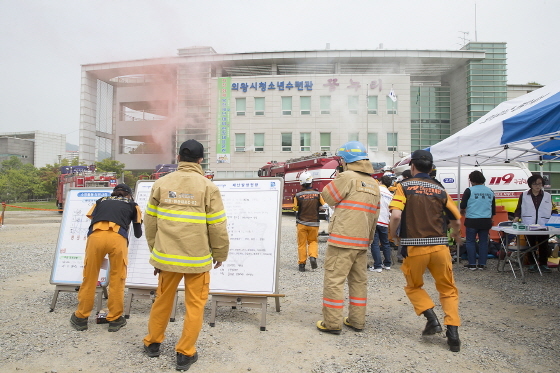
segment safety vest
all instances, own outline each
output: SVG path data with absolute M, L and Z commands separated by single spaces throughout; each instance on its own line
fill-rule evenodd
M 521 215 L 522 223 L 527 225 L 534 224 L 545 225 L 551 217 L 552 212 L 552 208 L 551 195 L 547 192 L 543 191 L 544 195 L 537 211 L 536 212 L 532 197 L 530 196 L 531 190 L 524 192 L 521 196 L 522 200 L 521 211 Z

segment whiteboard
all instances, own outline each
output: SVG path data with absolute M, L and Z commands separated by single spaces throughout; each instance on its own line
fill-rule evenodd
M 88 230 L 91 220 L 87 218 L 86 214 L 99 198 L 111 195 L 113 188 L 70 188 L 67 192 L 65 205 L 62 218 L 51 274 L 50 283 L 54 285 L 81 285 L 83 278 L 83 273 L 86 243 Z M 108 258 L 106 257 L 103 261 L 98 280 L 103 286 L 107 285 Z
M 230 248 L 228 258 L 220 268 L 211 270 L 210 292 L 246 293 L 275 293 L 277 289 L 278 265 L 278 251 L 280 244 L 280 227 L 283 180 L 279 178 L 257 178 L 238 180 L 213 180 L 220 190 L 228 221 L 227 226 L 230 242 Z M 154 269 L 149 263 L 149 251 L 145 237 L 138 239 L 131 237 L 129 248 L 129 265 L 126 286 L 130 288 L 157 288 L 157 277 L 152 275 Z M 144 212 L 153 181 L 138 181 L 136 189 L 136 201 Z

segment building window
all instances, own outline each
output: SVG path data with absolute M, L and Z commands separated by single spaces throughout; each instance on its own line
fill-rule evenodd
M 300 96 L 300 111 L 301 115 L 310 115 L 311 113 L 311 97 L 309 96 Z
M 264 115 L 265 113 L 265 98 L 263 97 L 255 97 L 255 115 L 260 116 Z
M 348 96 L 348 105 L 349 113 L 352 114 L 358 114 L 358 96 Z
M 330 114 L 331 102 L 331 96 L 320 96 L 320 113 L 323 114 Z
M 238 152 L 245 152 L 245 146 L 246 134 L 244 133 L 236 133 L 235 136 L 235 151 Z
M 291 115 L 292 105 L 292 97 L 290 96 L 283 96 L 285 97 L 281 97 L 282 101 L 282 115 Z
M 357 132 L 349 132 L 348 135 L 348 141 L 359 141 L 359 133 Z
M 387 150 L 390 151 L 397 151 L 398 137 L 398 133 L 387 133 Z
M 331 133 L 320 133 L 320 150 L 323 151 L 330 151 L 331 143 Z
M 368 96 L 368 114 L 377 114 L 378 108 L 378 97 L 376 96 Z
M 281 133 L 281 142 L 282 140 L 281 147 L 282 151 L 291 151 L 292 149 L 292 134 L 291 132 L 289 133 Z
M 393 101 L 389 96 L 386 97 L 387 105 L 387 114 L 397 114 L 398 108 L 397 101 Z
M 378 151 L 378 134 L 376 133 L 368 133 L 368 150 L 369 152 L 373 152 Z
M 244 116 L 246 111 L 246 98 L 236 98 L 236 115 L 239 116 Z
M 264 133 L 255 133 L 254 136 L 254 148 L 255 152 L 260 152 L 264 151 Z
M 311 139 L 311 133 L 307 132 L 305 133 L 300 133 L 300 151 L 311 151 L 311 145 L 310 147 Z

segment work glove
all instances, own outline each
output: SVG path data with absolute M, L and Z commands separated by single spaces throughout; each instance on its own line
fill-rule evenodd
M 142 235 L 142 227 L 140 223 L 133 223 L 133 227 L 134 235 L 136 238 L 140 238 Z
M 401 251 L 400 251 L 403 258 L 406 258 L 408 256 L 407 247 L 406 245 L 401 245 Z

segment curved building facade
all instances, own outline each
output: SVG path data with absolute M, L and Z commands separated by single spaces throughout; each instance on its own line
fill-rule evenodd
M 203 168 L 213 170 L 217 177 L 252 177 L 261 166 L 271 161 L 282 161 L 318 153 L 334 153 L 339 145 L 352 140 L 360 141 L 367 146 L 372 161 L 394 164 L 405 153 L 432 145 L 473 122 L 507 98 L 506 43 L 471 43 L 456 51 L 416 50 L 336 50 L 219 54 L 209 47 L 182 48 L 175 57 L 82 65 L 80 159 L 88 163 L 109 157 L 125 163 L 128 170 L 150 170 L 160 163 L 173 163 L 178 145 L 192 137 L 204 144 L 206 153 Z

